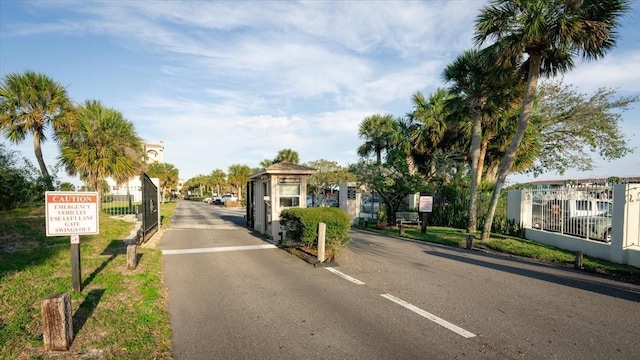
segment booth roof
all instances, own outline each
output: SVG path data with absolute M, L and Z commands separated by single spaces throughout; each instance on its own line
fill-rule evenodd
M 298 175 L 310 175 L 316 172 L 316 169 L 302 165 L 291 163 L 286 161 L 282 161 L 271 165 L 268 167 L 250 176 L 250 180 L 267 174 L 275 174 Z

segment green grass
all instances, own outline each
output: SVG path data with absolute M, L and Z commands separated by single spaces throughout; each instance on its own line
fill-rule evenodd
M 573 265 L 575 261 L 575 253 L 570 251 L 539 243 L 519 238 L 501 235 L 494 235 L 487 241 L 474 240 L 474 246 L 499 252 L 541 261 Z M 366 229 L 390 236 L 400 236 L 405 238 L 463 248 L 466 247 L 466 230 L 431 226 L 427 228 L 426 234 L 422 234 L 419 228 L 411 227 L 406 227 L 404 235 L 399 235 L 398 227 L 389 227 L 383 230 L 376 229 L 375 224 L 369 225 Z M 640 283 L 640 269 L 630 266 L 613 263 L 605 260 L 584 256 L 583 264 L 585 270 L 617 276 L 626 280 Z M 365 229 L 363 225 L 356 228 Z
M 126 270 L 126 247 L 122 240 L 127 237 L 135 224 L 100 215 L 100 235 L 81 236 L 81 259 L 82 291 L 78 293 L 72 290 L 69 237 L 45 237 L 44 208 L 32 209 L 19 209 L 0 213 L 0 289 L 0 358 L 12 359 L 19 358 L 60 358 L 61 354 L 44 352 L 40 315 L 41 300 L 48 295 L 63 292 L 71 292 L 74 338 L 70 351 L 61 358 L 148 359 L 160 359 L 171 358 L 171 333 L 166 301 L 167 293 L 162 281 L 162 256 L 159 250 L 138 246 L 138 253 L 141 260 L 136 270 Z M 169 219 L 176 203 L 169 203 L 160 206 L 163 219 Z

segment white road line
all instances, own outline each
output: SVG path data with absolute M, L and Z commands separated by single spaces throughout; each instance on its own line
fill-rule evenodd
M 325 269 L 345 279 L 358 285 L 364 285 L 365 283 L 361 281 L 343 273 L 335 269 L 330 267 L 326 267 Z
M 434 315 L 411 304 L 390 294 L 381 294 L 381 296 L 398 304 L 446 328 L 466 338 L 471 338 L 476 336 L 476 335 Z
M 246 246 L 236 246 L 224 247 L 204 248 L 188 249 L 166 250 L 162 250 L 162 255 L 190 254 L 197 253 L 223 252 L 234 251 L 250 250 L 267 249 L 273 249 L 278 248 L 274 245 L 248 245 Z

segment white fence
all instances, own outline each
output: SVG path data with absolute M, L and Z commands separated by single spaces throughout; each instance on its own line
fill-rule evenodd
M 640 267 L 640 184 L 623 184 L 608 188 L 575 188 L 535 190 L 515 190 L 509 192 L 507 209 L 508 217 L 521 224 L 527 239 L 572 251 L 581 251 L 586 255 L 619 263 Z

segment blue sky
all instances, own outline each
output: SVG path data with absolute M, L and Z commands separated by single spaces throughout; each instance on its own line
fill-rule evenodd
M 473 21 L 486 1 L 282 1 L 235 2 L 181 1 L 1 1 L 0 6 L 0 75 L 28 70 L 44 73 L 66 87 L 75 103 L 95 99 L 122 112 L 145 141 L 165 143 L 165 161 L 177 167 L 183 180 L 218 169 L 226 171 L 230 164 L 245 164 L 256 168 L 261 160 L 274 157 L 281 148 L 297 150 L 302 162 L 326 158 L 344 165 L 357 161 L 356 149 L 362 142 L 356 131 L 363 118 L 376 113 L 402 116 L 411 110 L 411 95 L 420 90 L 426 95 L 443 86 L 442 71 L 461 52 L 472 47 Z M 565 83 L 575 85 L 580 92 L 590 93 L 601 87 L 615 88 L 621 96 L 640 96 L 640 2 L 634 0 L 632 12 L 622 20 L 618 46 L 599 62 L 581 63 L 563 78 Z M 640 104 L 636 103 L 633 110 L 624 113 L 621 126 L 631 146 L 638 148 L 634 153 L 614 162 L 598 161 L 596 170 L 585 172 L 568 171 L 564 177 L 640 176 Z M 47 165 L 54 165 L 59 152 L 51 140 L 43 148 Z M 30 138 L 20 146 L 11 145 L 36 164 Z M 537 179 L 555 179 L 563 177 L 549 172 Z M 510 176 L 510 182 L 533 179 L 522 176 Z

